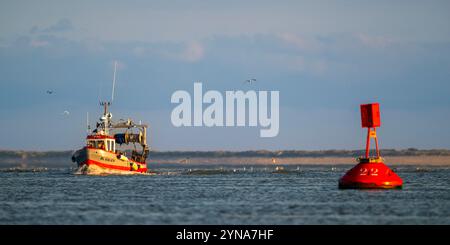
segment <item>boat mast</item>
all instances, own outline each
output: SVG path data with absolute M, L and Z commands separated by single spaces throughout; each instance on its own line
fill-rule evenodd
M 111 115 L 112 114 L 108 113 L 108 106 L 112 105 L 111 104 L 111 102 L 100 102 L 100 105 L 104 107 L 104 112 L 102 117 L 101 118 L 104 133 L 107 135 L 108 135 L 109 131 L 109 127 L 110 123 Z
M 88 136 L 90 132 L 89 115 L 89 112 L 87 112 L 86 115 L 86 123 L 87 129 L 86 127 L 87 133 Z
M 112 103 L 114 99 L 115 86 L 116 78 L 117 65 L 117 61 L 114 61 L 114 69 L 113 78 L 112 89 L 111 100 L 110 102 L 104 101 L 99 103 L 104 107 L 104 112 L 102 117 L 101 120 L 103 123 L 103 130 L 106 135 L 110 134 L 109 133 L 109 130 L 111 115 L 112 114 L 108 113 L 108 105 L 109 107 Z
M 111 103 L 112 103 L 114 99 L 115 85 L 116 77 L 117 61 L 115 61 L 114 66 L 113 81 L 112 88 Z

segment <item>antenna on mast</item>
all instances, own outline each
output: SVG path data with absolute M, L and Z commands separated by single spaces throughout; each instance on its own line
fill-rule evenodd
M 114 64 L 114 70 L 113 81 L 112 90 L 111 103 L 113 102 L 114 98 L 115 83 L 116 79 L 116 73 L 117 65 L 117 61 L 115 61 Z
M 87 112 L 86 114 L 87 118 L 86 116 L 87 129 L 87 133 L 88 135 L 90 131 L 89 116 L 89 112 Z

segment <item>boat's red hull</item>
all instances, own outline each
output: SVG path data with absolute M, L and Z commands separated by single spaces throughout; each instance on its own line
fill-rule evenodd
M 83 163 L 80 165 L 85 165 L 89 166 L 94 165 L 101 168 L 111 170 L 117 170 L 121 171 L 146 173 L 147 171 L 147 167 L 142 167 L 136 170 L 133 170 L 132 167 L 122 166 L 118 166 L 100 162 L 88 159 Z M 142 163 L 139 165 L 142 166 Z
M 76 161 L 80 170 L 81 168 L 83 173 L 90 172 L 86 170 L 93 167 L 101 172 L 109 172 L 140 173 L 146 173 L 148 169 L 147 168 L 147 164 L 144 162 L 138 162 L 121 155 L 99 149 L 85 147 L 75 153 L 73 157 L 73 161 Z

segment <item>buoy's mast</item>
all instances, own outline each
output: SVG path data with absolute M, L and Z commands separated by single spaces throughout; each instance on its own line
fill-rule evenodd
M 380 159 L 380 154 L 377 135 L 376 134 L 376 127 L 380 127 L 381 123 L 380 118 L 379 104 L 378 103 L 374 103 L 372 104 L 365 104 L 360 106 L 361 110 L 361 115 L 362 127 L 364 128 L 368 128 L 366 142 L 365 160 L 366 159 L 370 160 L 370 139 L 374 137 L 376 149 L 376 159 Z

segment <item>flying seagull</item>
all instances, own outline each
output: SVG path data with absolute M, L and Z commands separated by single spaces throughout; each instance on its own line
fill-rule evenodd
M 53 94 L 55 92 L 51 90 L 47 90 L 46 93 L 49 94 Z
M 248 83 L 251 84 L 254 82 L 256 82 L 256 79 L 252 78 L 254 79 L 248 79 L 244 81 L 244 83 Z
M 61 114 L 65 115 L 69 115 L 70 113 L 70 112 L 66 110 Z

